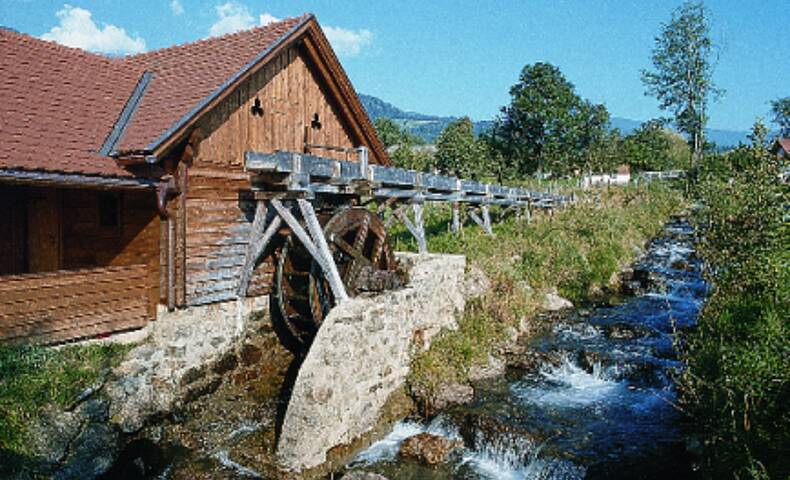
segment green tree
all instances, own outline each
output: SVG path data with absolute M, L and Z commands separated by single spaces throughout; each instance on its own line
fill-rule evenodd
M 429 151 L 421 149 L 417 146 L 413 145 L 398 145 L 390 155 L 394 165 L 401 168 L 425 172 L 433 169 L 434 163 L 434 157 Z
M 432 166 L 433 162 L 433 157 L 429 152 L 416 149 L 415 146 L 424 144 L 421 138 L 413 135 L 399 125 L 394 121 L 385 117 L 380 117 L 373 122 L 381 141 L 388 150 L 394 165 L 401 168 L 423 171 L 429 170 Z
M 709 100 L 720 92 L 712 81 L 713 65 L 711 59 L 713 51 L 707 12 L 702 2 L 687 1 L 673 12 L 670 22 L 662 25 L 661 33 L 655 40 L 652 56 L 653 70 L 642 72 L 642 79 L 647 88 L 646 94 L 653 95 L 658 99 L 660 108 L 672 112 L 675 124 L 679 131 L 687 135 L 691 149 L 690 166 L 692 173 L 701 160 L 705 144 L 704 131 L 707 121 L 706 110 Z
M 612 172 L 622 162 L 623 150 L 623 139 L 619 129 L 612 129 L 599 137 L 590 146 L 587 152 L 587 162 L 585 172 Z
M 424 143 L 420 138 L 411 134 L 394 121 L 385 117 L 380 117 L 373 122 L 380 139 L 386 148 L 399 145 L 416 145 Z
M 518 82 L 510 88 L 511 103 L 502 109 L 502 116 L 495 126 L 495 145 L 511 165 L 509 169 L 521 176 L 537 171 L 550 171 L 555 174 L 564 174 L 583 167 L 587 160 L 587 149 L 605 133 L 609 118 L 608 113 L 603 105 L 595 105 L 580 98 L 575 92 L 574 87 L 563 75 L 557 67 L 547 63 L 537 63 L 523 67 Z
M 463 117 L 448 124 L 437 140 L 437 148 L 435 156 L 435 167 L 443 173 L 458 176 L 462 178 L 478 178 L 485 175 L 491 175 L 495 173 L 488 171 L 487 167 L 485 145 L 482 141 L 478 141 L 474 135 L 472 121 L 467 117 Z
M 790 137 L 790 97 L 785 97 L 772 101 L 771 104 L 773 117 L 773 121 L 779 126 L 780 130 L 779 136 L 784 137 Z
M 643 123 L 640 127 L 628 135 L 624 140 L 624 155 L 628 164 L 636 171 L 654 171 L 671 169 L 670 152 L 672 145 L 670 135 L 665 129 L 662 121 L 654 119 Z

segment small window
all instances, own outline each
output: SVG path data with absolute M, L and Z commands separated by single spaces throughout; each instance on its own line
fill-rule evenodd
M 118 194 L 99 194 L 99 227 L 118 228 L 120 225 L 120 200 Z

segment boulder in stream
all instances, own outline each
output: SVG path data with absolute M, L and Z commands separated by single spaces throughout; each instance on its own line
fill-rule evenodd
M 385 476 L 375 473 L 356 470 L 347 473 L 342 476 L 342 480 L 389 480 Z
M 606 334 L 608 338 L 616 340 L 628 340 L 640 337 L 650 336 L 650 331 L 643 326 L 625 322 L 617 322 L 611 324 L 606 327 Z
M 459 440 L 453 440 L 428 433 L 421 433 L 404 440 L 401 445 L 399 455 L 405 458 L 410 458 L 419 461 L 428 465 L 437 465 L 445 462 L 453 449 L 463 446 L 463 443 Z
M 566 299 L 560 296 L 556 288 L 553 288 L 545 294 L 544 300 L 542 305 L 543 309 L 554 312 L 566 309 L 569 309 L 574 307 L 573 303 Z
M 470 402 L 474 396 L 474 389 L 471 385 L 464 383 L 448 383 L 438 387 L 434 392 L 429 402 L 431 412 L 437 412 L 443 410 L 452 405 L 462 404 Z

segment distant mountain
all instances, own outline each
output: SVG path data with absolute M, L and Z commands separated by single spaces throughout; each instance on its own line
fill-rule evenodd
M 736 131 L 717 129 L 706 129 L 706 134 L 707 140 L 715 143 L 719 149 L 725 149 L 738 146 L 741 143 L 748 143 L 748 137 L 749 132 L 743 131 Z M 610 121 L 612 128 L 618 128 L 623 135 L 627 135 L 640 126 L 642 122 L 619 117 L 612 117 Z
M 372 121 L 382 117 L 391 119 L 405 128 L 411 133 L 422 138 L 428 143 L 434 143 L 440 134 L 450 122 L 458 119 L 460 117 L 444 117 L 413 112 L 403 110 L 374 96 L 359 94 L 360 99 Z M 473 121 L 474 130 L 477 135 L 491 127 L 493 122 L 489 120 Z
M 409 132 L 422 138 L 428 143 L 434 143 L 446 126 L 459 117 L 444 117 L 408 111 L 403 110 L 374 96 L 360 94 L 359 97 L 369 116 L 374 120 L 381 117 L 389 118 L 406 128 Z M 708 140 L 713 142 L 720 148 L 734 147 L 741 143 L 747 143 L 748 132 L 714 129 L 707 129 Z M 643 122 L 620 117 L 612 117 L 610 121 L 613 128 L 619 129 L 623 135 L 627 135 L 640 126 Z M 479 134 L 489 129 L 494 122 L 490 120 L 473 121 L 475 133 Z
M 610 120 L 611 127 L 619 129 L 622 135 L 627 135 L 629 134 L 641 126 L 642 122 L 625 118 L 619 117 L 611 117 Z

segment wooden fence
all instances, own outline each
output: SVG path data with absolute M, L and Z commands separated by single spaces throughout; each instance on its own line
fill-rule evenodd
M 155 316 L 149 301 L 150 277 L 146 264 L 134 265 L 0 277 L 0 344 L 32 343 L 37 344 L 48 344 L 89 337 L 142 327 Z

